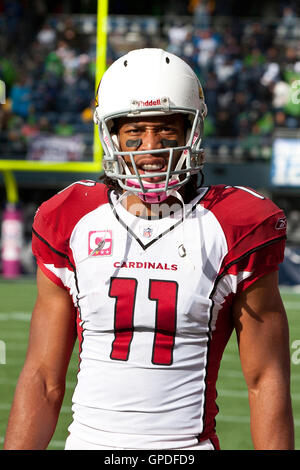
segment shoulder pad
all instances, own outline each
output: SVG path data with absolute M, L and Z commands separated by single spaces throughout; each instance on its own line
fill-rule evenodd
M 83 216 L 100 206 L 108 202 L 108 196 L 107 198 L 108 189 L 105 185 L 88 180 L 75 182 L 52 197 L 41 205 L 36 213 L 33 225 L 33 230 L 41 237 L 59 251 L 65 252 L 69 239 L 74 227 Z

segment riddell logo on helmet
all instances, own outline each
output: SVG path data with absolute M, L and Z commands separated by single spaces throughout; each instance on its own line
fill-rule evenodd
M 161 99 L 151 100 L 153 99 L 145 101 L 138 101 L 137 103 L 139 107 L 156 106 L 162 105 L 161 104 Z

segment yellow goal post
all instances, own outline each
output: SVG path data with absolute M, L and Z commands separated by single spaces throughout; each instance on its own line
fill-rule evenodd
M 94 124 L 93 153 L 93 157 L 92 161 L 65 162 L 45 161 L 34 161 L 23 159 L 0 159 L 0 171 L 3 172 L 5 186 L 10 180 L 10 189 L 12 186 L 13 177 L 8 177 L 8 172 L 15 171 L 57 172 L 78 172 L 99 173 L 102 169 L 101 161 L 102 159 L 102 149 L 98 135 L 97 126 Z M 107 32 L 107 26 L 108 6 L 109 0 L 97 0 L 97 26 L 96 53 L 95 76 L 95 93 L 106 67 Z M 6 188 L 9 193 L 12 191 Z

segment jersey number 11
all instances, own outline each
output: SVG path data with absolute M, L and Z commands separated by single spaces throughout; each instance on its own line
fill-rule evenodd
M 173 358 L 173 351 L 176 328 L 176 320 L 178 285 L 176 281 L 168 281 L 149 279 L 148 299 L 156 302 L 155 334 L 154 336 L 152 356 L 152 363 L 159 365 L 171 365 Z M 116 277 L 111 279 L 109 292 L 109 296 L 116 299 L 114 323 L 115 338 L 112 344 L 111 359 L 118 360 L 127 361 L 130 353 L 130 347 L 134 333 L 134 315 L 136 295 L 138 285 L 138 281 L 133 278 L 124 278 Z

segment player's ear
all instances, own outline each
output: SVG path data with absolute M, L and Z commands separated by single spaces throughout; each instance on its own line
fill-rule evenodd
M 111 133 L 118 135 L 119 131 L 119 120 L 117 119 L 113 121 L 112 120 Z
M 187 142 L 190 136 L 192 125 L 191 120 L 188 116 L 184 116 L 184 126 L 185 142 Z

